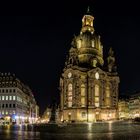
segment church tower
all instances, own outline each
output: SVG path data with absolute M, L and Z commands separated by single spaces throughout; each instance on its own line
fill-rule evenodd
M 100 120 L 108 120 L 117 119 L 118 92 L 119 78 L 116 69 L 114 53 L 112 49 L 109 50 L 109 55 L 107 59 L 107 70 L 104 70 L 103 46 L 100 40 L 100 36 L 95 34 L 95 30 L 93 24 L 94 18 L 88 9 L 86 14 L 82 17 L 82 27 L 79 35 L 74 37 L 72 41 L 68 56 L 60 80 L 60 92 L 61 120 L 63 121 L 90 122 L 94 122 Z

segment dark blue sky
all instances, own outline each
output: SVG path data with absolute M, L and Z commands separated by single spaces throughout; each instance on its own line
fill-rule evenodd
M 43 112 L 47 105 L 51 103 L 53 99 L 59 98 L 59 93 L 58 89 L 59 85 L 59 78 L 63 68 L 65 60 L 65 57 L 70 47 L 70 44 L 74 34 L 78 35 L 81 28 L 81 21 L 82 17 L 86 11 L 88 5 L 90 5 L 93 14 L 95 18 L 94 25 L 96 32 L 101 35 L 102 42 L 104 47 L 105 56 L 110 47 L 114 49 L 118 66 L 118 70 L 121 82 L 120 85 L 120 93 L 125 93 L 140 90 L 140 51 L 140 11 L 137 5 L 137 3 L 125 1 L 116 1 L 108 0 L 104 1 L 100 0 L 79 0 L 71 1 L 67 2 L 61 1 L 48 1 L 45 3 L 37 2 L 39 3 L 18 3 L 18 5 L 4 5 L 3 9 L 5 13 L 1 13 L 0 20 L 0 72 L 9 72 L 14 73 L 25 83 L 30 86 L 40 107 L 41 113 Z

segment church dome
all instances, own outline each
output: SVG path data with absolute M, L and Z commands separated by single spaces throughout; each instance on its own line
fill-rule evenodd
M 100 36 L 96 35 L 94 30 L 93 23 L 94 17 L 92 15 L 86 14 L 88 15 L 84 15 L 82 21 L 82 27 L 80 33 L 76 38 L 75 36 L 75 47 L 77 48 L 78 52 L 78 56 L 79 62 L 81 65 L 92 66 L 92 67 L 96 67 L 96 65 L 101 66 L 104 64 L 103 57 L 103 47 L 100 40 Z

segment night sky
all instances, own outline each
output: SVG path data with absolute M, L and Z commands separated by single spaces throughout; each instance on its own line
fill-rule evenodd
M 41 115 L 46 107 L 48 105 L 54 100 L 59 99 L 59 78 L 63 69 L 66 55 L 70 47 L 71 41 L 74 35 L 78 35 L 81 28 L 81 20 L 88 6 L 89 5 L 95 18 L 94 25 L 96 32 L 101 35 L 102 43 L 104 47 L 104 57 L 111 46 L 114 49 L 121 83 L 120 84 L 120 93 L 130 93 L 136 91 L 140 91 L 140 14 L 139 16 L 140 11 L 137 3 L 125 1 L 125 2 L 109 0 L 87 0 L 83 1 L 81 0 L 69 1 L 65 0 L 65 2 L 61 1 L 46 1 L 46 3 L 22 3 L 17 6 L 12 3 L 12 6 L 8 5 L 3 6 L 5 16 L 0 16 L 0 72 L 8 72 L 15 73 L 17 77 L 31 88 L 37 102 L 40 107 Z

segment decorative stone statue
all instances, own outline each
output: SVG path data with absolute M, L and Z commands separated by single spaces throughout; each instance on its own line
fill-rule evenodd
M 111 47 L 109 50 L 107 61 L 108 65 L 108 71 L 111 72 L 116 71 L 115 59 L 114 52 Z
M 68 65 L 73 65 L 71 66 L 76 65 L 78 64 L 77 50 L 75 47 L 71 47 L 70 51 L 69 49 L 69 54 Z

